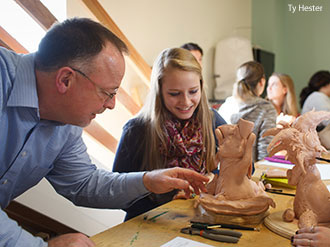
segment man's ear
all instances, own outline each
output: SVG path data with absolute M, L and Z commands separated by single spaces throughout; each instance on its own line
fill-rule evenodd
M 71 68 L 67 67 L 63 67 L 59 69 L 56 74 L 56 87 L 59 93 L 63 94 L 67 92 L 67 91 L 71 85 L 72 81 L 74 77 L 74 72 Z

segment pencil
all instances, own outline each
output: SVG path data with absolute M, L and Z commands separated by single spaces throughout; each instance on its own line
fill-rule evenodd
M 276 191 L 272 191 L 266 190 L 266 192 L 277 194 L 284 195 L 293 196 L 294 198 L 295 194 L 282 192 Z
M 153 221 L 158 217 L 168 212 L 169 211 L 165 211 L 161 213 L 156 215 L 149 219 L 149 221 Z

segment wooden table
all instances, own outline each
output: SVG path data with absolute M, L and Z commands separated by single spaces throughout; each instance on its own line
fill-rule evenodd
M 116 247 L 123 246 L 143 247 L 160 246 L 178 236 L 190 239 L 215 246 L 241 246 L 245 247 L 266 246 L 290 246 L 290 241 L 272 232 L 262 224 L 259 225 L 260 231 L 241 231 L 243 235 L 237 244 L 222 243 L 206 239 L 202 237 L 189 235 L 180 233 L 180 229 L 184 227 L 189 226 L 189 222 L 195 214 L 193 206 L 195 200 L 192 199 L 188 200 L 174 200 L 157 208 L 107 230 L 90 238 L 96 243 L 96 247 L 101 247 L 112 246 Z M 292 207 L 294 197 L 274 194 L 268 194 L 273 198 L 276 203 L 276 209 L 270 209 L 270 212 L 280 211 Z M 260 166 L 256 165 L 255 179 L 259 178 L 262 171 L 270 167 Z M 160 215 L 152 220 L 152 217 Z

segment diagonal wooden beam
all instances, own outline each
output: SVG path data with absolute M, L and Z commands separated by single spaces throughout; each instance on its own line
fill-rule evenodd
M 116 139 L 109 133 L 100 125 L 95 121 L 93 120 L 88 126 L 84 128 L 84 130 L 102 144 L 107 148 L 114 153 L 116 153 L 117 143 L 118 143 Z
M 136 104 L 134 100 L 132 98 L 124 89 L 120 87 L 117 94 L 117 98 L 126 108 L 130 110 L 130 112 L 134 115 L 138 113 L 140 109 L 140 106 Z
M 10 50 L 11 49 L 5 42 L 1 40 L 1 37 L 0 40 L 0 46 L 3 47 L 4 47 Z M 0 34 L 0 36 L 1 36 L 1 35 Z
M 37 22 L 44 30 L 48 30 L 57 20 L 54 16 L 48 9 L 48 8 L 43 5 L 40 1 L 41 0 L 15 0 L 15 2 L 19 5 Z
M 0 40 L 3 45 L 1 45 L 9 49 L 13 50 L 18 53 L 22 53 L 24 54 L 28 53 L 28 50 L 23 47 L 22 45 L 0 26 Z
M 141 72 L 145 77 L 146 81 L 150 81 L 151 69 L 149 65 L 148 65 L 142 57 L 137 51 L 131 43 L 126 37 L 115 23 L 108 14 L 98 1 L 99 0 L 82 0 L 88 8 L 99 21 L 116 34 L 119 38 L 125 42 L 129 49 L 130 53 L 130 57 L 132 60 L 140 70 Z

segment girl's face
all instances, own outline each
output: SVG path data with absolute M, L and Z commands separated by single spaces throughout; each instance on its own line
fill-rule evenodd
M 162 94 L 165 106 L 174 116 L 181 120 L 186 120 L 191 118 L 200 101 L 201 97 L 201 88 L 200 77 L 198 73 L 190 71 L 185 71 L 178 69 L 174 68 L 170 68 L 165 71 L 164 76 L 162 80 Z
M 283 85 L 278 77 L 273 75 L 273 76 L 270 77 L 268 81 L 267 91 L 267 95 L 269 99 L 274 101 L 275 100 L 283 102 L 285 96 L 287 92 L 287 88 L 283 86 Z

